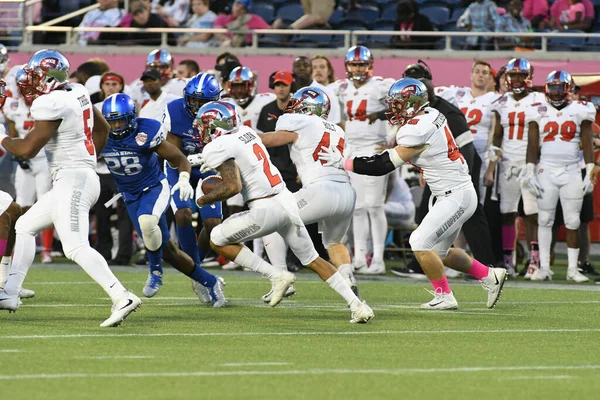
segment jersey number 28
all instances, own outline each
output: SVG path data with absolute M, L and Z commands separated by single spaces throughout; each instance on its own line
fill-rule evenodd
M 114 174 L 124 176 L 129 176 L 138 174 L 143 169 L 139 161 L 139 157 L 124 156 L 119 158 L 117 157 L 105 157 L 104 159 L 107 166 Z

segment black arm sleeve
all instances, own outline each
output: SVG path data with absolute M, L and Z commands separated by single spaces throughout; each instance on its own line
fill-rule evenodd
M 357 157 L 353 159 L 353 172 L 361 175 L 382 176 L 394 171 L 396 168 L 390 158 L 389 153 L 386 151 L 383 153 L 368 157 Z
M 471 176 L 473 172 L 474 162 L 476 154 L 476 150 L 472 142 L 465 145 L 459 149 L 460 152 L 468 165 Z

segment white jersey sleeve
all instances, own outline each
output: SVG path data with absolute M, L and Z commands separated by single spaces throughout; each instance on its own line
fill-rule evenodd
M 230 151 L 231 149 L 226 146 L 226 141 L 217 139 L 212 141 L 204 147 L 202 154 L 205 161 L 206 165 L 212 169 L 216 169 L 222 165 L 226 161 L 230 159 L 234 158 L 234 156 Z
M 311 121 L 306 115 L 298 114 L 283 114 L 278 118 L 275 129 L 276 131 L 280 130 L 293 132 L 297 132 L 301 129 L 306 127 L 310 125 Z
M 406 124 L 399 129 L 396 135 L 396 141 L 399 146 L 408 147 L 418 147 L 426 144 L 430 144 L 431 137 L 435 132 L 438 129 L 437 126 L 429 121 L 418 118 L 413 118 Z M 444 116 L 440 113 L 435 119 L 439 121 L 438 125 L 441 125 L 445 120 Z
M 441 97 L 457 107 L 459 107 L 459 105 L 457 99 L 457 92 L 458 88 L 453 86 L 451 87 L 442 86 L 438 87 L 435 87 L 435 91 L 434 89 L 436 95 Z
M 163 130 L 166 132 L 170 132 L 171 130 L 171 119 L 168 107 L 165 107 L 160 121 L 162 125 Z
M 63 119 L 63 111 L 65 107 L 62 96 L 53 96 L 52 101 L 49 101 L 50 97 L 41 96 L 33 102 L 30 111 L 32 118 L 36 121 L 54 121 Z

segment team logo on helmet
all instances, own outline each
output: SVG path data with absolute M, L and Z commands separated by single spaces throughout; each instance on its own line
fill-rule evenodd
M 46 58 L 41 61 L 40 64 L 41 67 L 54 68 L 59 64 L 59 60 L 56 58 L 48 57 L 50 58 Z

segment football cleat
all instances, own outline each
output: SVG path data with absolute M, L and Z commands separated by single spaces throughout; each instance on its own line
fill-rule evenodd
M 275 278 L 271 279 L 272 286 L 272 290 L 271 297 L 269 302 L 269 306 L 274 307 L 278 305 L 281 301 L 286 293 L 289 287 L 292 286 L 296 279 L 295 275 L 287 271 L 283 271 Z
M 374 314 L 373 310 L 369 307 L 365 301 L 362 301 L 359 307 L 352 312 L 352 316 L 350 322 L 351 323 L 356 323 L 363 324 L 369 321 L 374 318 Z
M 590 279 L 581 273 L 576 269 L 570 270 L 570 268 L 567 272 L 566 280 L 568 281 L 572 281 L 578 283 L 588 282 L 589 280 Z
M 157 271 L 153 271 L 155 272 L 150 273 L 143 289 L 143 296 L 150 298 L 156 295 L 159 291 L 163 283 L 162 280 L 162 274 Z
M 126 317 L 140 307 L 142 303 L 140 299 L 134 294 L 128 291 L 126 292 L 126 297 L 125 297 L 113 304 L 111 313 L 110 317 L 103 322 L 99 327 L 115 327 L 120 325 Z
M 422 304 L 420 307 L 421 309 L 442 310 L 453 310 L 458 309 L 458 304 L 452 292 L 450 293 L 444 293 L 439 289 L 435 291 L 436 292 L 426 289 L 424 289 L 428 292 L 433 295 L 434 295 L 434 299 L 427 303 Z
M 192 284 L 192 288 L 194 292 L 198 297 L 201 303 L 203 303 L 208 304 L 212 302 L 212 298 L 210 293 L 210 289 L 204 286 L 200 283 L 192 279 L 191 280 Z
M 22 299 L 27 299 L 35 297 L 35 292 L 32 290 L 24 288 L 22 288 L 19 293 L 19 297 Z
M 488 293 L 487 308 L 494 308 L 500 298 L 505 281 L 508 277 L 508 272 L 503 268 L 494 268 L 490 267 L 489 269 L 488 276 L 482 279 L 481 283 L 483 287 Z
M 294 285 L 293 284 L 288 287 L 283 297 L 286 298 L 292 297 L 296 294 L 296 290 Z M 262 298 L 263 302 L 268 303 L 270 302 L 272 294 L 273 294 L 273 287 L 268 293 L 262 296 Z
M 44 264 L 53 263 L 53 259 L 50 252 L 42 252 L 41 257 L 41 262 Z
M 216 276 L 216 282 L 214 286 L 210 289 L 210 293 L 212 302 L 212 306 L 215 308 L 219 308 L 224 306 L 228 302 L 224 295 L 223 288 L 226 284 L 223 278 L 219 276 Z
M 372 262 L 369 266 L 365 265 L 357 267 L 355 267 L 355 271 L 353 271 L 357 274 L 368 275 L 384 275 L 386 272 L 385 266 L 383 262 Z
M 555 273 L 549 269 L 538 269 L 534 271 L 534 272 L 531 276 L 531 280 L 534 281 L 551 281 L 552 279 L 552 275 Z
M 16 312 L 16 311 L 19 307 L 21 303 L 18 295 L 8 295 L 4 290 L 0 291 L 0 309 L 7 310 L 10 312 Z

